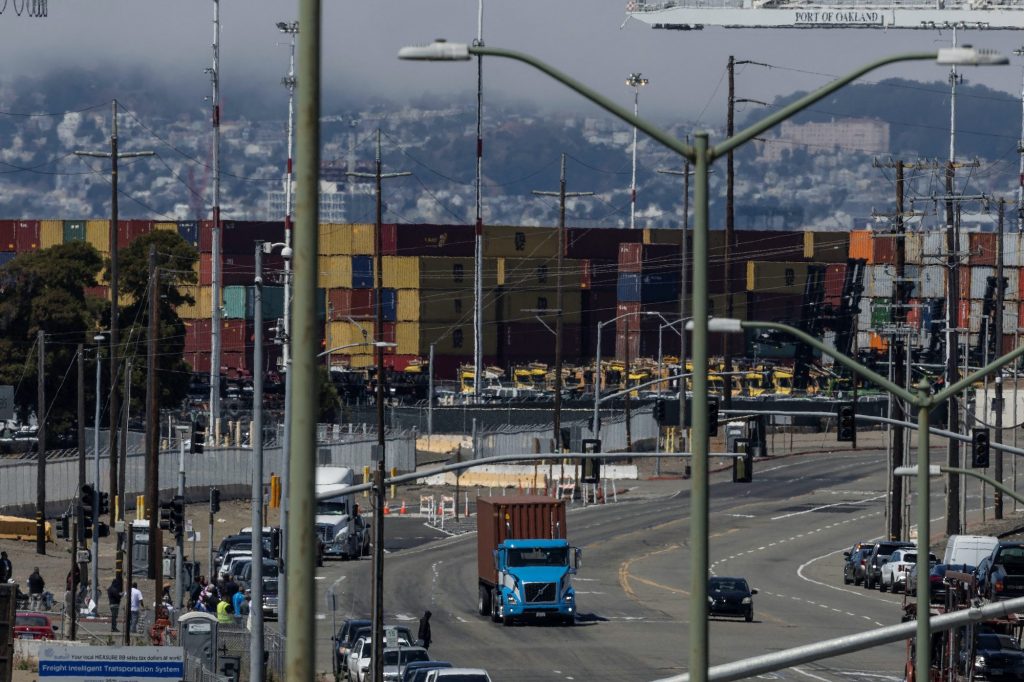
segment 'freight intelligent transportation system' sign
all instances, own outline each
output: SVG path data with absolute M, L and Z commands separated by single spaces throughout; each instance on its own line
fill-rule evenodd
M 151 682 L 155 680 L 180 680 L 184 678 L 183 647 L 158 647 L 154 646 L 136 647 L 115 646 L 99 647 L 76 646 L 54 644 L 40 647 L 38 676 L 48 682 L 81 682 L 85 680 L 102 680 L 106 682 Z

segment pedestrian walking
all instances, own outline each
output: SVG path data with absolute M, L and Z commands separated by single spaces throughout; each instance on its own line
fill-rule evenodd
M 133 581 L 129 596 L 130 600 L 130 612 L 129 631 L 133 633 L 137 632 L 141 614 L 141 612 L 145 607 L 142 591 L 138 589 L 138 583 Z
M 116 574 L 107 590 L 107 595 L 110 607 L 111 617 L 111 632 L 119 632 L 117 627 L 120 604 L 123 594 L 123 582 L 119 575 Z
M 431 634 L 430 619 L 432 614 L 431 611 L 427 610 L 419 622 L 419 626 L 417 638 L 420 640 L 424 649 L 429 649 L 432 639 Z
M 0 584 L 5 584 L 13 579 L 14 576 L 12 564 L 6 551 L 2 551 L 0 554 Z
M 43 600 L 43 595 L 45 587 L 45 581 L 41 575 L 38 567 L 34 567 L 33 573 L 29 576 L 27 581 L 30 601 L 30 610 L 37 611 L 42 610 Z
M 246 589 L 244 593 L 239 590 L 232 596 L 231 601 L 232 612 L 235 618 L 236 623 L 241 624 L 242 606 L 249 591 Z

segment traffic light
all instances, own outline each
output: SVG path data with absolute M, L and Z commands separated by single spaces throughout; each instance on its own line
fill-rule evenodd
M 710 437 L 717 436 L 718 432 L 719 411 L 719 404 L 717 399 L 709 398 L 708 403 L 708 434 Z
M 98 511 L 99 515 L 108 514 L 110 513 L 110 508 L 109 493 L 100 491 L 99 496 L 99 509 Z
M 837 442 L 854 442 L 856 437 L 855 416 L 855 406 L 853 402 L 839 404 L 838 411 Z
M 205 426 L 196 420 L 191 423 L 190 446 L 190 454 L 203 453 L 206 435 Z
M 82 512 L 83 532 L 86 537 L 90 537 L 92 533 L 92 526 L 97 515 L 95 507 L 95 488 L 90 484 L 83 484 L 80 489 L 80 505 Z
M 672 426 L 679 426 L 679 401 L 676 399 L 668 399 L 660 398 L 655 401 L 653 409 L 653 414 L 657 423 L 661 426 L 665 427 Z
M 218 488 L 210 488 L 210 513 L 216 513 L 220 511 L 220 492 Z
M 655 401 L 653 409 L 653 415 L 657 424 L 662 425 L 666 416 L 666 401 L 660 398 Z
M 172 509 L 172 502 L 160 503 L 159 510 L 159 525 L 160 529 L 169 531 L 173 530 Z
M 172 524 L 172 531 L 176 537 L 183 535 L 185 530 L 184 507 L 184 496 L 176 495 L 170 503 L 171 507 L 170 519 Z
M 59 518 L 56 530 L 57 537 L 60 539 L 67 539 L 70 535 L 70 520 L 68 514 L 62 514 Z
M 581 474 L 580 479 L 582 483 L 595 484 L 599 482 L 600 478 L 600 464 L 601 460 L 598 458 L 583 458 L 581 464 Z M 583 453 L 601 453 L 601 441 L 597 439 L 583 439 L 581 444 Z
M 981 428 L 972 428 L 971 453 L 971 466 L 974 468 L 987 468 L 990 464 L 989 434 L 987 429 Z

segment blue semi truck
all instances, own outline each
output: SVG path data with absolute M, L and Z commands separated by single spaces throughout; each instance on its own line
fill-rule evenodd
M 550 620 L 573 625 L 577 612 L 576 596 L 572 583 L 572 577 L 581 565 L 581 549 L 570 546 L 566 538 L 566 514 L 565 501 L 543 496 L 510 496 L 477 498 L 478 558 L 479 589 L 478 610 L 481 616 L 490 616 L 492 621 L 511 625 L 516 622 Z

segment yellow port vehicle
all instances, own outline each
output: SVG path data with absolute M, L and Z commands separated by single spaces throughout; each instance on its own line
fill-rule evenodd
M 481 374 L 481 391 L 492 391 L 501 388 L 501 379 L 504 375 L 504 370 L 498 367 L 486 366 Z M 460 365 L 458 373 L 460 388 L 460 393 L 464 395 L 474 395 L 474 365 Z
M 787 368 L 774 368 L 771 373 L 772 387 L 772 391 L 778 395 L 793 395 L 793 371 Z

